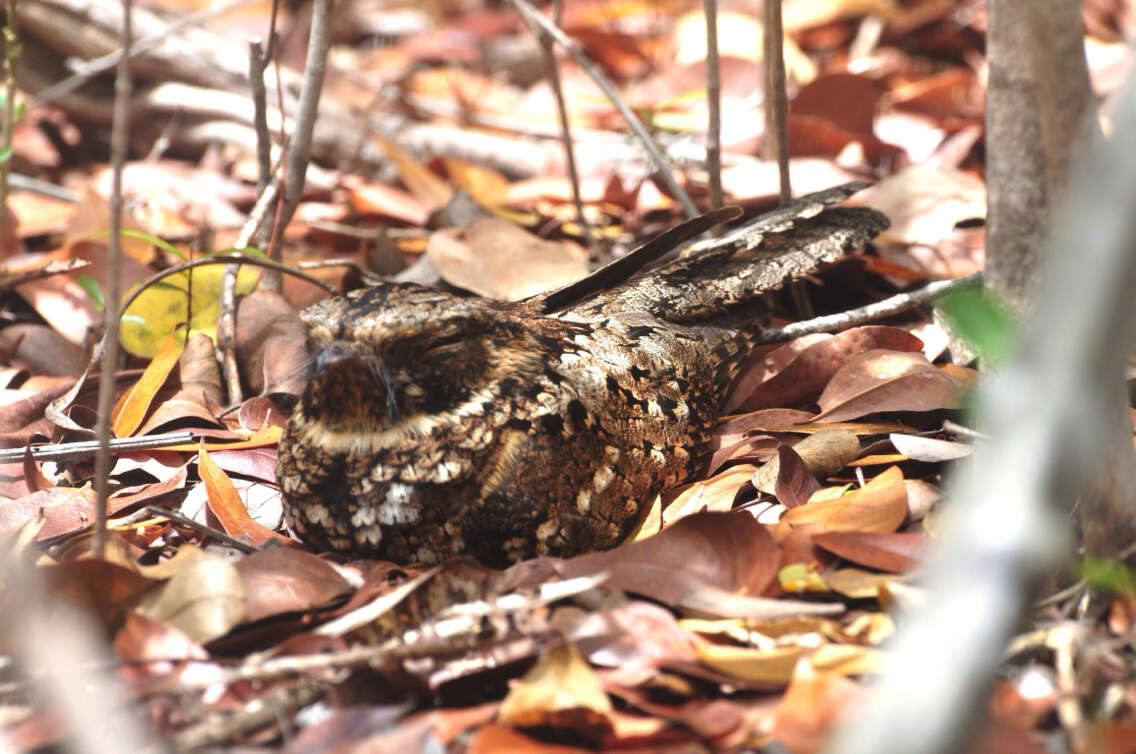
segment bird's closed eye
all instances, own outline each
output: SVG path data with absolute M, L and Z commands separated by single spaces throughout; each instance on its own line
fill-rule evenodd
M 462 349 L 465 345 L 466 338 L 463 333 L 458 332 L 431 340 L 428 347 L 423 354 L 427 356 L 449 355 Z

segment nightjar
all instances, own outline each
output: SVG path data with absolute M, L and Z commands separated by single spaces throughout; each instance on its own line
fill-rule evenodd
M 719 239 L 704 242 L 645 271 L 640 269 L 732 212 L 723 211 L 689 222 L 569 287 L 517 303 L 491 302 L 407 283 L 385 283 L 324 301 L 303 311 L 315 349 L 313 372 L 280 441 L 277 472 L 289 524 L 309 545 L 355 555 L 429 563 L 464 554 L 495 566 L 542 554 L 563 556 L 618 545 L 637 527 L 657 492 L 687 479 L 707 443 L 725 393 L 753 339 L 769 317 L 763 293 L 803 276 L 870 239 L 888 224 L 874 209 L 833 206 L 864 185 L 850 184 L 796 200 Z

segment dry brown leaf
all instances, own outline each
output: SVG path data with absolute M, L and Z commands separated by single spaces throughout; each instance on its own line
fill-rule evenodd
M 235 563 L 244 588 L 247 622 L 255 621 L 265 617 L 282 613 L 322 607 L 349 594 L 353 589 L 331 564 L 313 554 L 290 548 L 268 548 L 248 555 Z
M 876 477 L 863 487 L 836 499 L 812 502 L 786 512 L 781 519 L 792 525 L 815 524 L 832 531 L 894 532 L 907 517 L 907 498 L 902 473 L 898 467 L 892 467 Z
M 783 444 L 778 449 L 778 471 L 775 479 L 774 493 L 780 503 L 788 509 L 807 503 L 812 494 L 820 489 L 820 484 L 802 458 L 792 447 Z M 859 445 L 857 440 L 857 451 Z
M 890 228 L 882 232 L 879 239 L 896 243 L 936 245 L 949 235 L 957 223 L 965 220 L 985 217 L 986 209 L 985 183 L 972 175 L 955 169 L 918 164 L 887 177 L 865 190 L 860 196 L 864 204 L 887 214 L 891 223 Z
M 814 422 L 841 422 L 874 413 L 894 411 L 928 411 L 961 406 L 964 385 L 953 377 L 929 363 L 921 353 L 904 353 L 892 351 L 874 350 L 859 354 L 847 362 L 833 377 L 818 400 L 822 412 L 814 418 Z
M 743 595 L 760 595 L 775 577 L 780 555 L 777 545 L 765 529 L 748 512 L 698 513 L 681 519 L 655 536 L 607 551 L 589 553 L 555 564 L 555 571 L 566 578 L 607 572 L 606 585 L 646 596 L 669 605 L 679 604 L 688 596 L 708 587 Z
M 44 525 L 39 535 L 40 539 L 52 537 L 77 530 L 93 522 L 95 514 L 95 493 L 91 487 L 72 488 L 64 487 L 50 487 L 14 500 L 5 501 L 0 507 L 0 537 L 11 535 L 31 520 L 43 515 L 45 519 Z
M 920 563 L 919 557 L 926 548 L 927 538 L 922 534 L 910 532 L 843 532 L 832 531 L 813 534 L 813 541 L 819 546 L 853 563 L 893 573 L 904 573 L 917 567 Z
M 147 594 L 137 608 L 139 613 L 146 617 L 167 623 L 181 630 L 196 642 L 205 643 L 224 634 L 243 621 L 245 616 L 244 591 L 239 573 L 234 565 L 216 556 L 198 551 L 169 581 L 160 588 Z
M 102 626 L 110 630 L 116 628 L 140 600 L 155 587 L 155 582 L 133 570 L 108 561 L 91 557 L 72 559 L 42 570 L 53 593 L 72 603 L 88 609 L 98 618 Z
M 709 479 L 689 485 L 662 511 L 662 526 L 667 526 L 684 517 L 701 511 L 726 512 L 732 509 L 734 500 L 740 488 L 748 482 L 756 467 L 748 464 L 740 464 L 731 467 Z
M 487 208 L 497 207 L 505 203 L 508 190 L 508 181 L 500 172 L 493 169 L 455 158 L 443 158 L 442 162 L 452 183 L 467 193 L 481 206 Z
M 546 290 L 562 287 L 584 276 L 588 273 L 586 255 L 571 244 L 542 240 L 508 220 L 492 217 L 479 219 L 462 229 L 451 228 L 438 231 L 431 235 L 427 248 L 427 256 L 446 282 L 485 297 L 516 302 Z
M 856 355 L 871 350 L 879 349 L 916 352 L 922 349 L 923 344 L 916 336 L 900 328 L 884 326 L 864 326 L 851 329 L 834 336 L 800 341 L 809 344 L 802 348 L 795 342 L 787 344 L 768 356 L 765 362 L 771 366 L 786 361 L 787 356 L 792 355 L 781 370 L 768 369 L 772 374 L 747 394 L 743 388 L 746 378 L 744 373 L 727 402 L 727 410 L 755 411 L 760 409 L 794 405 L 819 394 L 843 365 Z
M 821 750 L 838 722 L 843 710 L 847 709 L 861 695 L 861 686 L 837 673 L 820 671 L 811 664 L 802 663 L 793 677 L 775 712 L 772 736 L 789 751 L 805 754 Z
M 429 217 L 433 204 L 401 189 L 384 184 L 374 183 L 365 183 L 353 176 L 344 176 L 344 184 L 348 194 L 348 199 L 356 213 L 365 216 L 379 216 L 403 222 L 409 225 L 418 227 L 425 225 Z
M 296 395 L 302 394 L 311 364 L 306 327 L 295 310 L 280 293 L 269 291 L 255 291 L 242 299 L 238 309 L 236 332 L 236 348 L 242 375 L 252 392 L 262 395 L 277 393 Z

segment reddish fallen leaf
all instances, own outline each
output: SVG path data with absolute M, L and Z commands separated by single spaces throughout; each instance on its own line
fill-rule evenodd
M 876 349 L 910 352 L 920 351 L 924 345 L 918 338 L 906 330 L 885 326 L 863 326 L 814 342 L 801 351 L 781 370 L 773 375 L 746 396 L 738 389 L 730 400 L 740 400 L 736 407 L 731 403 L 726 404 L 729 410 L 755 411 L 763 408 L 796 405 L 820 393 L 842 366 L 857 354 Z M 768 358 L 772 362 L 779 358 L 777 351 Z M 783 349 L 791 349 L 794 344 L 787 344 Z
M 219 428 L 220 424 L 216 417 L 214 407 L 208 404 L 201 390 L 181 389 L 160 403 L 141 427 L 137 428 L 136 433 L 140 435 L 148 434 L 162 430 L 172 423 L 177 423 L 179 429 L 194 428 Z
M 330 603 L 349 594 L 353 589 L 331 564 L 313 554 L 290 548 L 270 548 L 247 555 L 235 564 L 244 586 L 247 621 L 252 622 L 271 615 L 326 606 Z
M 778 449 L 779 466 L 774 487 L 776 498 L 789 509 L 805 504 L 813 493 L 819 489 L 821 485 L 802 459 L 792 448 L 782 444 Z
M 825 532 L 813 534 L 813 541 L 819 546 L 849 561 L 863 566 L 893 573 L 905 573 L 920 565 L 919 556 L 926 547 L 926 537 L 920 533 L 897 532 Z
M 199 448 L 199 456 L 198 469 L 207 490 L 209 509 L 217 518 L 226 533 L 237 539 L 245 538 L 256 547 L 274 539 L 284 544 L 288 539 L 257 522 L 251 517 L 232 482 L 225 473 L 211 460 L 203 442 Z
M 154 580 L 128 568 L 106 560 L 85 557 L 66 561 L 42 571 L 53 593 L 73 604 L 89 609 L 109 631 L 115 629 L 125 617 L 156 584 Z
M 525 735 L 501 724 L 490 724 L 481 728 L 473 734 L 465 751 L 469 754 L 589 754 L 594 750 L 543 742 Z
M 841 422 L 875 413 L 894 411 L 929 411 L 939 409 L 960 407 L 964 387 L 962 383 L 934 366 L 920 353 L 903 353 L 894 351 L 872 350 L 853 357 L 835 374 L 818 400 L 822 412 L 813 419 L 817 422 Z
M 815 344 L 833 338 L 831 334 L 819 333 L 802 336 L 782 345 L 775 344 L 757 347 L 744 362 L 725 402 L 725 413 L 731 413 L 740 409 L 743 403 L 763 384 L 782 371 L 805 350 Z M 776 406 L 785 405 L 789 402 L 775 402 L 768 405 Z
M 276 484 L 275 468 L 277 457 L 276 449 L 270 446 L 263 447 L 253 447 L 236 450 L 217 449 L 210 452 L 210 456 L 217 465 L 228 473 Z
M 76 531 L 94 521 L 96 495 L 91 487 L 76 488 L 52 487 L 0 504 L 0 538 L 13 534 L 29 521 L 43 513 L 45 522 L 38 538 L 42 539 Z
M 759 596 L 774 579 L 780 555 L 776 544 L 763 527 L 747 512 L 728 513 L 701 513 L 685 517 L 655 536 L 608 551 L 589 553 L 555 564 L 556 571 L 566 578 L 605 572 L 609 574 L 606 585 L 646 596 L 669 605 L 678 604 L 686 597 L 707 586 L 738 594 Z
M 907 498 L 902 473 L 898 467 L 891 467 L 861 488 L 835 499 L 818 501 L 787 511 L 781 520 L 795 526 L 804 523 L 819 525 L 829 531 L 894 532 L 907 517 Z
M 136 682 L 151 678 L 163 677 L 170 682 L 179 675 L 178 668 L 180 660 L 195 660 L 192 675 L 197 682 L 203 681 L 203 673 L 208 673 L 221 682 L 222 670 L 215 666 L 209 671 L 209 665 L 201 662 L 210 658 L 207 651 L 183 632 L 171 626 L 131 612 L 126 617 L 125 623 L 115 636 L 113 646 L 116 657 L 124 663 L 117 673 L 120 677 Z
M 856 699 L 862 695 L 861 687 L 856 683 L 837 674 L 817 671 L 807 664 L 802 662 L 777 708 L 773 730 L 773 737 L 795 754 L 804 754 L 821 750 L 845 709 L 855 704 Z
M 348 198 L 355 211 L 361 215 L 368 216 L 375 215 L 404 222 L 411 226 L 423 226 L 428 220 L 432 205 L 401 189 L 383 184 L 375 183 L 364 183 L 351 176 L 344 176 L 344 184 L 348 192 Z
M 792 100 L 792 112 L 796 115 L 815 115 L 826 119 L 843 129 L 862 138 L 873 138 L 873 126 L 880 99 L 884 92 L 878 81 L 864 75 L 842 72 L 837 72 L 821 76 L 800 89 Z

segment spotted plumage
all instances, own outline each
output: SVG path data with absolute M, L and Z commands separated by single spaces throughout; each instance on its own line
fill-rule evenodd
M 764 317 L 761 295 L 859 245 L 887 225 L 872 209 L 829 207 L 856 189 L 855 185 L 804 198 L 733 233 L 630 279 L 612 282 L 610 270 L 557 292 L 518 303 L 491 302 L 409 284 L 387 283 L 324 301 L 304 311 L 316 351 L 314 371 L 281 440 L 278 469 L 289 524 L 311 545 L 347 553 L 429 563 L 464 554 L 495 566 L 540 554 L 565 555 L 617 545 L 638 525 L 655 493 L 688 477 L 707 441 L 724 394 Z

